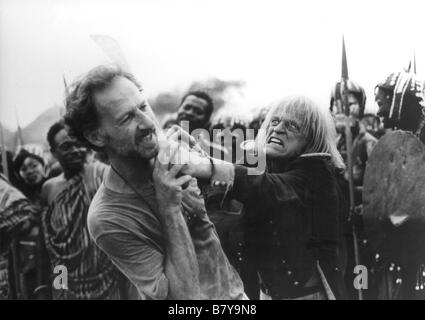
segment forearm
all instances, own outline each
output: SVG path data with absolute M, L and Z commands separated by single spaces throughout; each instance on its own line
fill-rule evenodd
M 163 230 L 164 235 L 166 252 L 165 257 L 165 273 L 169 281 L 169 298 L 176 299 L 200 299 L 199 274 L 199 269 L 196 254 L 188 228 L 179 207 L 160 207 Z
M 189 156 L 188 163 L 183 169 L 182 172 L 197 178 L 206 179 L 211 179 L 215 177 L 215 176 L 220 178 L 233 179 L 234 165 L 231 163 L 213 158 L 200 155 L 196 153 L 191 152 Z

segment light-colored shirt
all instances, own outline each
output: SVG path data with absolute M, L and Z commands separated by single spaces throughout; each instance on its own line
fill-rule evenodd
M 88 216 L 88 222 L 89 230 L 96 244 L 110 257 L 113 262 L 132 283 L 136 287 L 141 299 L 168 299 L 168 280 L 164 272 L 166 256 L 164 238 L 161 223 L 157 215 L 157 203 L 154 186 L 146 186 L 141 193 L 143 198 L 135 193 L 119 193 L 109 189 L 103 183 L 92 201 Z M 206 214 L 202 217 L 197 217 L 190 221 L 189 227 L 199 266 L 199 276 L 202 298 L 207 299 L 245 299 L 242 282 L 238 274 L 230 264 L 222 249 L 214 226 Z M 153 208 L 154 212 L 149 208 Z

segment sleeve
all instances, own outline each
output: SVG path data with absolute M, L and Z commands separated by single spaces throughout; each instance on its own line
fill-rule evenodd
M 25 222 L 29 221 L 33 221 L 38 212 L 37 208 L 29 203 L 29 201 L 25 199 L 18 200 L 0 214 L 0 231 L 8 234 L 21 231 L 20 228 Z
M 96 238 L 96 243 L 110 258 L 117 267 L 133 284 L 137 288 L 140 298 L 144 300 L 163 300 L 167 298 L 168 294 L 168 281 L 165 275 L 163 266 L 164 260 L 163 254 L 152 246 L 146 241 L 127 231 L 123 230 L 113 231 L 105 232 Z
M 307 184 L 307 175 L 304 169 L 295 169 L 282 173 L 265 173 L 258 175 L 249 175 L 246 167 L 235 165 L 235 173 L 232 193 L 232 197 L 247 205 L 254 203 L 258 205 L 276 204 L 276 205 L 284 203 L 302 202 L 302 193 Z
M 91 198 L 93 198 L 98 189 L 102 183 L 106 170 L 107 166 L 99 161 L 94 161 L 94 162 L 87 166 L 86 171 L 84 178 L 84 183 L 87 191 L 88 191 L 90 199 Z

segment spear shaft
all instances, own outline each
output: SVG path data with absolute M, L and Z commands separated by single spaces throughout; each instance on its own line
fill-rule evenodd
M 348 103 L 347 90 L 348 72 L 348 68 L 346 55 L 345 42 L 343 37 L 342 59 L 341 78 L 341 95 L 342 99 L 343 109 L 346 115 L 345 132 L 347 152 L 347 164 L 349 188 L 350 211 L 349 218 L 350 222 L 353 222 L 353 218 L 355 213 L 355 194 L 354 190 L 353 167 L 353 161 L 352 156 L 353 152 L 351 127 L 350 110 Z M 357 233 L 355 223 L 352 223 L 353 247 L 355 264 L 358 265 L 360 264 L 358 244 L 357 237 Z M 358 290 L 358 296 L 359 300 L 363 300 L 363 293 L 361 287 Z
M 9 181 L 9 174 L 7 160 L 7 155 L 4 138 L 3 126 L 1 122 L 0 121 L 0 126 L 1 144 L 1 149 L 2 161 L 3 173 Z

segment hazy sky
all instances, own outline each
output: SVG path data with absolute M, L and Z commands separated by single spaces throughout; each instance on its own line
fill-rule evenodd
M 214 76 L 227 80 L 244 80 L 247 84 L 243 96 L 231 103 L 234 108 L 247 109 L 262 105 L 290 93 L 306 93 L 316 98 L 327 108 L 331 86 L 340 78 L 341 54 L 341 37 L 345 34 L 350 78 L 362 84 L 366 89 L 368 96 L 367 109 L 374 110 L 373 87 L 391 72 L 406 67 L 415 50 L 417 59 L 418 75 L 425 80 L 425 0 L 401 0 L 397 1 L 363 0 L 278 1 L 188 0 L 171 1 L 159 0 L 82 1 L 54 0 L 0 0 L 0 118 L 12 130 L 16 124 L 14 107 L 17 107 L 21 124 L 26 125 L 44 110 L 63 101 L 63 88 L 62 73 L 69 81 L 94 66 L 109 60 L 90 38 L 90 34 L 106 34 L 118 40 L 134 73 L 152 94 L 175 88 L 184 88 L 192 81 Z

